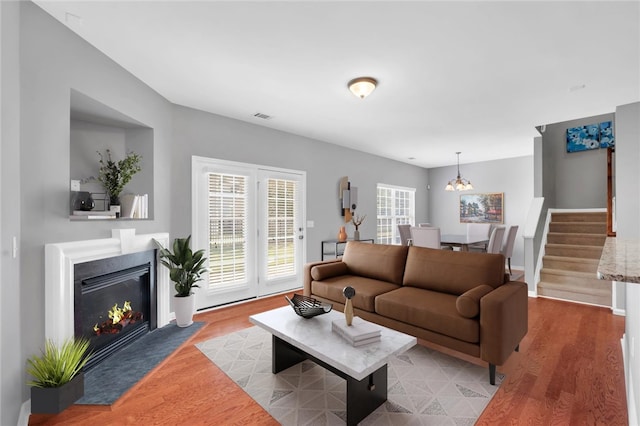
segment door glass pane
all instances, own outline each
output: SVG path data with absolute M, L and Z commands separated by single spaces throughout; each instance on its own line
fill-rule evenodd
M 247 219 L 247 177 L 239 175 L 209 173 L 208 177 L 209 189 L 209 243 L 210 247 L 209 264 L 209 290 L 217 287 L 245 283 L 247 279 L 247 250 L 246 241 Z
M 267 281 L 296 274 L 295 249 L 296 234 L 295 229 L 295 215 L 298 190 L 298 182 L 289 180 L 269 178 L 267 182 L 267 274 Z

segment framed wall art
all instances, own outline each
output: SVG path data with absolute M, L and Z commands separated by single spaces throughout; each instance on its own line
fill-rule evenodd
M 611 121 L 577 127 L 568 128 L 566 132 L 566 144 L 568 153 L 606 148 L 614 146 L 615 142 L 612 123 Z
M 503 203 L 504 193 L 482 193 L 480 194 L 468 194 L 460 195 L 459 214 L 461 223 L 489 223 L 500 224 L 504 222 L 503 211 Z

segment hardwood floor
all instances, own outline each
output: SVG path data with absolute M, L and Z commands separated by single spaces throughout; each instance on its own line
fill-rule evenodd
M 478 421 L 476 425 L 521 424 L 627 425 L 627 412 L 620 340 L 624 331 L 624 318 L 612 315 L 609 309 L 539 298 L 529 300 L 529 332 L 520 346 L 520 352 L 512 354 L 506 364 L 497 369 L 508 376 Z M 207 325 L 110 407 L 74 405 L 57 416 L 31 415 L 30 425 L 216 425 L 278 425 L 276 421 L 195 348 L 194 344 L 250 326 L 248 315 L 286 305 L 281 295 L 196 315 L 195 321 L 205 321 Z M 461 357 L 482 365 L 482 361 L 456 354 Z

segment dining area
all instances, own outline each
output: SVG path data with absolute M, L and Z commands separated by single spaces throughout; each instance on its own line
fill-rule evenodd
M 440 228 L 429 223 L 421 223 L 416 226 L 408 224 L 398 224 L 398 230 L 402 245 L 409 245 L 439 249 L 503 254 L 507 262 L 510 275 L 511 273 L 511 258 L 518 229 L 518 225 L 507 226 L 484 223 L 468 223 L 465 234 L 442 234 Z

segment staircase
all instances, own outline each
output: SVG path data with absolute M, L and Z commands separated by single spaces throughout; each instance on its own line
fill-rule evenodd
M 606 212 L 568 212 L 566 213 L 552 213 L 539 282 L 537 287 L 539 296 L 561 299 L 576 302 L 611 307 L 612 290 L 611 281 L 597 280 L 597 268 L 606 236 L 607 223 Z

